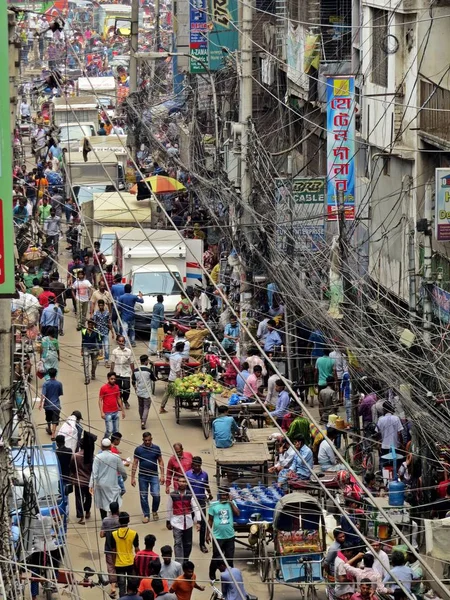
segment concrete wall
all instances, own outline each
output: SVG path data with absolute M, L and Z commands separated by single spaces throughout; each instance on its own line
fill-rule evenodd
M 374 158 L 372 165 L 371 183 L 368 190 L 371 195 L 371 217 L 369 227 L 369 272 L 372 278 L 401 298 L 407 301 L 409 284 L 408 267 L 408 234 L 410 227 L 410 220 L 413 208 L 412 203 L 411 184 L 412 164 L 408 162 L 391 156 L 389 167 L 389 174 L 383 174 L 383 158 Z

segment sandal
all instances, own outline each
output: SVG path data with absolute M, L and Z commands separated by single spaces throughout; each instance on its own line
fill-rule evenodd
M 149 519 L 150 521 L 149 517 L 143 517 L 142 522 L 142 523 L 147 524 L 145 523 L 149 523 Z

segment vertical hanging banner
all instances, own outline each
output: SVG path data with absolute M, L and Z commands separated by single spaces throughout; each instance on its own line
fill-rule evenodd
M 8 17 L 6 4 L 0 8 L 0 63 L 3 67 L 0 71 L 0 229 L 0 296 L 9 297 L 15 295 L 14 250 L 13 208 L 12 201 L 12 170 L 10 108 L 9 53 L 8 38 Z
M 215 71 L 219 70 L 224 67 L 224 57 L 226 55 L 221 48 L 226 48 L 230 54 L 238 49 L 238 31 L 236 27 L 238 16 L 238 0 L 210 0 L 210 12 L 209 35 L 208 51 L 209 57 L 209 69 Z
M 354 76 L 327 76 L 327 214 L 328 220 L 333 221 L 338 219 L 338 194 L 342 191 L 344 198 L 345 220 L 354 220 L 355 216 L 355 86 Z
M 450 241 L 450 168 L 435 168 L 435 180 L 436 184 L 435 195 L 435 236 L 437 241 Z
M 197 74 L 206 72 L 208 67 L 208 25 L 207 10 L 208 12 L 207 0 L 190 0 L 190 32 L 189 49 L 190 59 L 189 66 L 190 73 Z

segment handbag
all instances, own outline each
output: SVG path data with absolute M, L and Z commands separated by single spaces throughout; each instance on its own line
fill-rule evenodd
M 40 380 L 41 379 L 45 376 L 46 372 L 46 369 L 42 360 L 39 360 L 37 364 L 36 370 L 36 374 Z

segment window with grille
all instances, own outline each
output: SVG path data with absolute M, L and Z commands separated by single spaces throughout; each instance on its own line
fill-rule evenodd
M 373 30 L 372 41 L 372 60 L 371 81 L 376 84 L 385 87 L 388 85 L 388 55 L 385 51 L 386 45 L 386 41 L 388 34 L 388 11 L 376 8 L 372 8 L 372 24 Z

